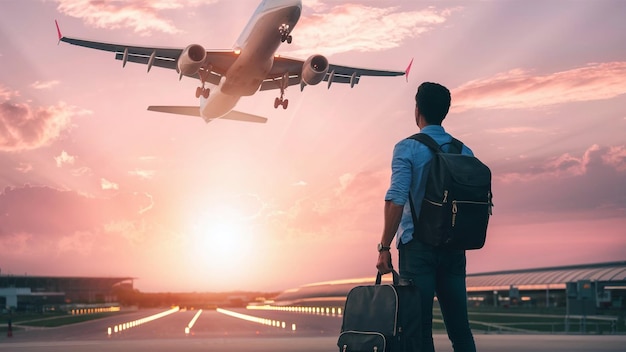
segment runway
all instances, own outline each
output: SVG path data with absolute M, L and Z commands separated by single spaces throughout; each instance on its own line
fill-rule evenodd
M 273 351 L 278 352 L 285 351 L 319 352 L 338 351 L 336 344 L 341 325 L 341 316 L 329 314 L 307 314 L 292 312 L 233 309 L 226 311 L 170 311 L 166 310 L 143 310 L 78 324 L 58 328 L 36 329 L 16 331 L 11 338 L 0 336 L 0 351 L 49 352 L 73 350 L 91 352 L 116 351 L 144 351 L 148 352 L 183 351 Z M 625 351 L 626 335 L 584 336 L 556 335 L 498 335 L 476 334 L 478 351 L 489 352 L 503 351 L 516 352 L 528 351 L 539 352 Z M 453 352 L 446 334 L 435 334 L 435 344 L 437 352 Z M 163 315 L 153 320 L 147 318 Z

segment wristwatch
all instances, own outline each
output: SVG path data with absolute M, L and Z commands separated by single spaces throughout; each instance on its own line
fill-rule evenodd
M 392 248 L 390 247 L 385 246 L 381 243 L 378 243 L 377 249 L 379 253 L 383 251 L 388 251 Z

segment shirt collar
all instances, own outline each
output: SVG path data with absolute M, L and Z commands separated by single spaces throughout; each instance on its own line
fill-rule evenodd
M 425 133 L 445 133 L 443 126 L 439 125 L 428 125 L 421 129 L 420 132 Z

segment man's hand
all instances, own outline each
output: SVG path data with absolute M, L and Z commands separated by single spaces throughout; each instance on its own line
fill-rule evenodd
M 379 272 L 380 273 L 384 275 L 392 271 L 391 255 L 390 251 L 386 250 L 385 251 L 381 251 L 379 254 L 378 259 L 376 266 Z

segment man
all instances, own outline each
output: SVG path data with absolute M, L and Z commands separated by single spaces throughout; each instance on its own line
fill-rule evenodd
M 448 334 L 455 352 L 475 352 L 476 348 L 468 320 L 466 284 L 466 260 L 465 251 L 437 248 L 424 243 L 414 237 L 414 226 L 408 199 L 410 190 L 416 218 L 418 218 L 425 191 L 430 161 L 433 154 L 426 145 L 411 139 L 405 139 L 396 144 L 393 152 L 391 184 L 385 196 L 384 225 L 381 241 L 378 245 L 379 254 L 377 266 L 380 273 L 384 274 L 392 271 L 390 249 L 393 238 L 397 234 L 397 245 L 399 252 L 399 273 L 402 278 L 410 280 L 419 288 L 422 302 L 422 352 L 434 352 L 434 347 L 432 335 L 433 301 L 436 293 Z M 438 83 L 425 82 L 419 86 L 416 96 L 415 120 L 422 133 L 428 134 L 446 151 L 452 138 L 441 125 L 449 110 L 451 99 L 449 90 Z M 472 155 L 471 150 L 464 146 L 461 153 Z

